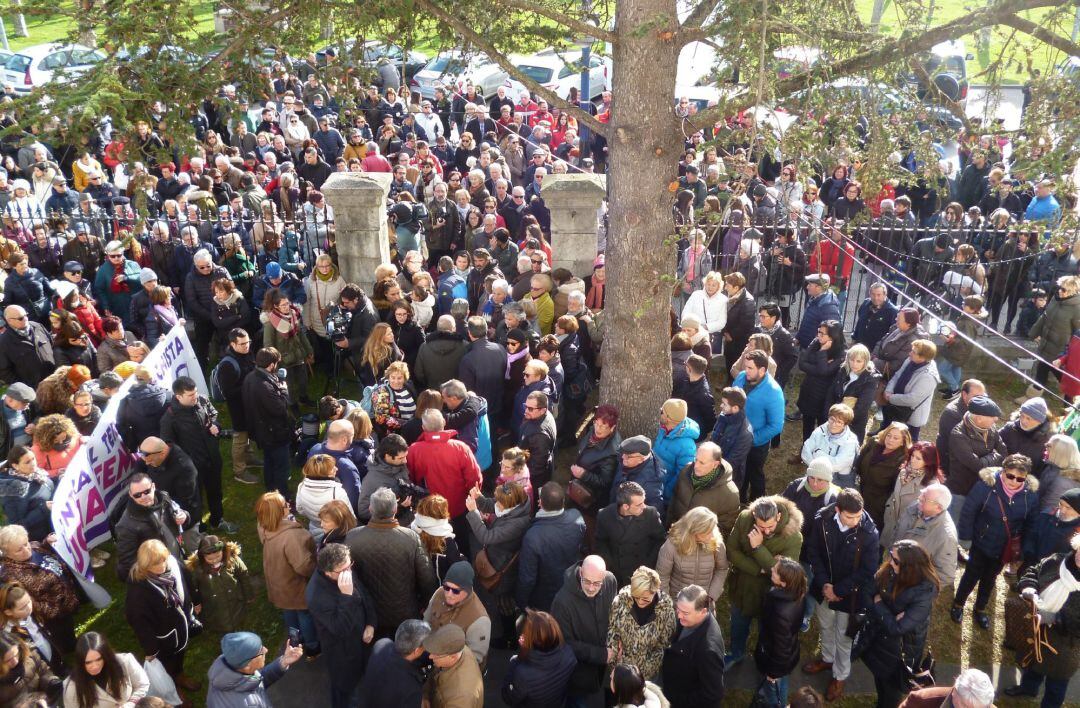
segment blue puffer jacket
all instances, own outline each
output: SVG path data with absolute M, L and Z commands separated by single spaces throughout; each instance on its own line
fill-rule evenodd
M 972 542 L 972 547 L 992 558 L 1001 558 L 1009 536 L 1022 538 L 1033 529 L 1039 513 L 1038 480 L 1032 476 L 1028 476 L 1024 488 L 1010 498 L 1004 491 L 1000 478 L 1001 467 L 983 468 L 979 474 L 979 479 L 966 497 L 958 525 L 958 540 Z M 1008 535 L 1002 513 L 1003 506 L 1009 529 Z
M 652 454 L 639 466 L 629 469 L 625 467 L 620 459 L 610 491 L 608 503 L 613 505 L 617 500 L 617 492 L 620 485 L 625 482 L 632 481 L 642 486 L 646 495 L 646 504 L 655 507 L 662 518 L 664 516 L 666 505 L 664 494 L 664 481 L 667 476 L 667 472 L 656 455 Z M 677 477 L 677 471 L 673 476 Z
M 761 382 L 748 392 L 745 412 L 753 431 L 753 445 L 757 447 L 767 443 L 782 432 L 784 421 L 785 400 L 783 391 L 771 375 L 767 374 Z M 734 387 L 747 390 L 746 372 L 740 372 L 733 383 Z
M 801 347 L 806 349 L 816 336 L 819 325 L 823 322 L 829 320 L 840 320 L 839 300 L 831 291 L 827 291 L 818 297 L 808 301 L 796 337 Z
M 54 488 L 53 482 L 44 473 L 28 478 L 11 474 L 5 469 L 0 474 L 0 502 L 8 523 L 21 525 L 25 528 L 31 541 L 42 541 L 52 530 L 51 515 L 45 503 L 52 499 Z
M 669 432 L 660 427 L 653 443 L 653 452 L 669 473 L 664 482 L 664 496 L 666 500 L 672 498 L 679 471 L 694 461 L 697 447 L 696 441 L 700 434 L 700 426 L 691 418 L 687 417 Z

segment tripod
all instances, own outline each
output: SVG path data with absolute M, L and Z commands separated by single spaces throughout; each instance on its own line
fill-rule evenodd
M 323 396 L 330 395 L 338 396 L 341 385 L 342 373 L 346 368 L 356 370 L 348 356 L 348 350 L 337 346 L 335 342 L 331 342 L 332 358 L 332 365 L 330 374 L 326 381 L 323 392 Z

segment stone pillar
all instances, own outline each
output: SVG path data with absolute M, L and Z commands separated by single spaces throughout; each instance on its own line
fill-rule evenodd
M 335 172 L 323 185 L 321 189 L 334 212 L 338 261 L 343 278 L 348 282 L 359 284 L 367 291 L 371 290 L 375 268 L 380 264 L 390 261 L 390 253 L 386 212 L 386 200 L 393 175 L 386 173 L 347 173 Z
M 606 175 L 579 174 L 548 174 L 543 181 L 541 195 L 551 214 L 551 243 L 554 259 L 553 268 L 563 267 L 580 277 L 590 275 L 597 251 L 598 212 L 606 195 Z

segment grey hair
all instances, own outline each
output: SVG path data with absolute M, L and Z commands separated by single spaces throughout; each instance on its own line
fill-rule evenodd
M 334 568 L 351 558 L 350 551 L 346 545 L 338 543 L 329 543 L 319 551 L 317 558 L 317 567 L 320 572 L 332 572 Z
M 568 301 L 574 302 L 578 302 L 584 304 L 586 297 L 585 292 L 580 290 L 572 290 L 568 295 Z
M 199 239 L 198 230 L 193 226 L 187 226 L 180 230 L 181 239 L 186 236 L 190 236 L 194 238 L 197 242 Z M 197 210 L 198 208 L 197 206 L 193 207 Z
M 880 290 L 885 291 L 887 294 L 888 289 L 885 283 L 881 282 L 875 282 L 869 287 L 869 291 Z
M 993 704 L 995 697 L 995 690 L 992 682 L 987 674 L 978 669 L 970 668 L 964 671 L 958 676 L 954 685 L 954 689 L 959 696 L 976 708 L 990 708 Z
M 491 285 L 491 291 L 502 290 L 508 292 L 510 291 L 510 286 L 508 282 L 504 279 L 499 278 L 493 281 Z
M 776 502 L 772 499 L 767 497 L 762 497 L 753 501 L 750 506 L 750 510 L 754 518 L 763 521 L 768 521 L 778 516 L 779 512 Z
M 440 432 L 444 430 L 445 426 L 445 418 L 440 410 L 433 408 L 429 408 L 422 412 L 422 427 L 425 432 Z
M 710 441 L 702 442 L 698 447 L 698 450 L 710 450 L 714 461 L 718 462 L 722 460 L 722 451 L 720 446 L 714 442 Z
M 943 511 L 950 507 L 952 499 L 952 494 L 946 485 L 935 482 L 923 488 L 922 493 L 939 505 Z
M 208 250 L 204 249 L 200 249 L 193 255 L 193 262 L 197 263 L 206 262 L 212 262 L 212 258 Z
M 462 381 L 455 379 L 450 379 L 441 386 L 440 390 L 443 396 L 458 399 L 464 399 L 467 395 L 467 388 Z
M 12 524 L 0 527 L 0 557 L 6 555 L 5 549 L 17 542 L 21 544 L 28 539 L 28 533 L 23 526 L 16 524 Z
M 437 331 L 442 332 L 452 333 L 456 331 L 456 321 L 452 315 L 441 315 L 437 321 Z
M 387 487 L 381 487 L 372 493 L 369 502 L 369 507 L 372 519 L 380 520 L 385 519 L 391 519 L 395 516 L 397 509 L 397 501 L 395 493 Z
M 512 314 L 519 320 L 525 320 L 526 317 L 524 308 L 520 302 L 515 302 L 505 305 L 503 309 L 504 317 L 508 314 Z
M 461 298 L 455 298 L 452 303 L 450 311 L 452 316 L 456 317 L 460 316 L 463 317 L 469 314 L 469 304 L 467 299 Z
M 394 636 L 394 649 L 401 657 L 407 657 L 421 647 L 423 641 L 431 632 L 431 627 L 426 621 L 415 619 L 409 619 L 402 622 L 398 627 Z

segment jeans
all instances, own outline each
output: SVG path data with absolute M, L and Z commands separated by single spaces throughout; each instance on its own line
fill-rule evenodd
M 733 603 L 730 608 L 731 626 L 731 641 L 729 649 L 729 654 L 736 659 L 745 656 L 751 625 L 754 618 L 743 614 Z
M 821 603 L 816 610 L 820 628 L 820 636 L 821 654 L 824 661 L 832 665 L 832 677 L 839 681 L 844 681 L 849 677 L 851 669 L 850 657 L 853 639 L 846 636 L 846 630 L 851 614 L 830 609 L 827 603 Z
M 833 483 L 842 489 L 845 488 L 856 488 L 856 476 L 854 472 L 846 474 L 835 474 L 834 476 Z
M 755 698 L 762 699 L 753 704 L 765 708 L 784 708 L 787 704 L 788 682 L 788 676 L 778 678 L 775 682 L 767 685 L 772 690 L 763 691 L 761 686 L 757 691 Z M 763 676 L 761 682 L 767 681 Z
M 320 651 L 320 644 L 317 636 L 314 622 L 310 614 L 307 610 L 282 610 L 284 621 L 288 629 L 296 629 L 300 630 L 305 653 L 309 655 L 316 654 Z
M 815 597 L 808 592 L 805 596 L 805 607 L 803 619 L 804 624 L 808 623 L 815 611 L 818 603 Z M 812 584 L 813 578 L 813 572 L 812 565 L 808 562 L 804 562 L 800 561 L 800 564 L 803 568 L 806 574 L 807 584 L 808 588 Z
M 269 491 L 278 491 L 287 499 L 291 498 L 288 488 L 288 484 L 291 468 L 291 462 L 290 445 L 286 444 L 263 448 L 263 455 L 264 463 L 263 467 L 265 488 Z
M 961 367 L 948 361 L 946 358 L 942 357 L 935 360 L 942 382 L 952 391 L 960 389 L 962 378 L 962 371 Z
M 1023 669 L 1020 686 L 1029 695 L 1036 696 L 1045 677 L 1046 689 L 1039 708 L 1060 708 L 1064 703 L 1069 683 L 1069 679 L 1053 679 L 1046 677 L 1031 669 Z
M 953 493 L 948 512 L 954 523 L 954 524 L 958 525 L 966 496 Z
M 740 501 L 745 504 L 765 494 L 765 487 L 764 467 L 770 450 L 770 441 L 765 444 L 751 448 L 746 458 L 744 478 L 739 486 L 740 490 Z
M 568 694 L 565 699 L 564 708 L 589 708 L 590 702 L 591 694 Z

